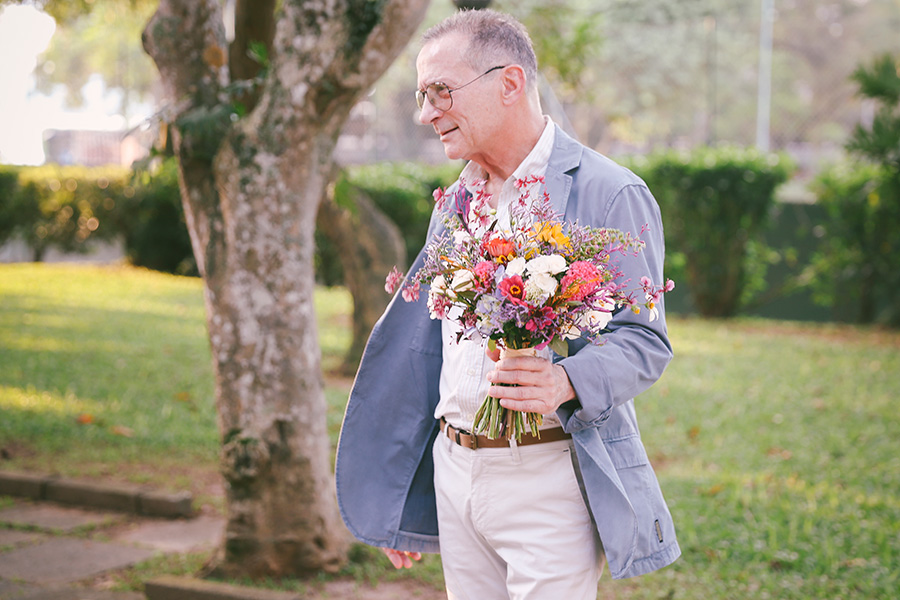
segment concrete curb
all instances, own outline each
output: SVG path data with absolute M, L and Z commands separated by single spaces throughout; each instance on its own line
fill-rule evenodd
M 184 577 L 170 576 L 162 576 L 146 582 L 144 590 L 147 600 L 299 600 L 300 596 L 292 592 L 288 592 L 247 587 Z
M 117 511 L 146 516 L 172 518 L 192 517 L 192 496 L 189 492 L 163 493 L 134 486 L 115 486 L 85 482 L 53 476 L 40 476 L 0 471 L 0 495 L 24 497 L 35 500 L 48 501 L 84 507 Z

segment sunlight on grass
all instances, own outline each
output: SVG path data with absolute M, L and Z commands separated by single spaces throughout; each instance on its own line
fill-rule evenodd
M 74 420 L 78 414 L 89 413 L 99 408 L 96 403 L 79 399 L 72 394 L 62 395 L 45 391 L 38 391 L 31 387 L 25 389 L 0 386 L 0 409 L 8 415 L 15 411 L 25 411 L 29 413 L 51 413 L 57 415 L 71 416 Z

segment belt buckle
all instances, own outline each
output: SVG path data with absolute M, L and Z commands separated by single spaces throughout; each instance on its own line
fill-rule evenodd
M 452 429 L 454 436 L 450 439 L 453 439 L 457 445 L 468 448 L 475 451 L 478 447 L 477 436 L 473 433 L 454 427 L 448 423 L 448 430 Z M 463 436 L 467 436 L 470 441 L 470 444 L 463 444 Z

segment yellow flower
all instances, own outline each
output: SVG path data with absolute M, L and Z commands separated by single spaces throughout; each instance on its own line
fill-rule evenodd
M 549 243 L 553 248 L 560 249 L 568 249 L 571 245 L 569 237 L 562 232 L 562 224 L 558 222 L 544 222 L 536 223 L 533 228 L 534 232 L 534 237 L 537 241 Z

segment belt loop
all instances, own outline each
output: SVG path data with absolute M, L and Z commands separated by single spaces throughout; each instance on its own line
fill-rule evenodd
M 512 463 L 515 465 L 521 464 L 521 458 L 519 450 L 518 443 L 514 435 L 509 441 L 510 453 L 512 459 Z

